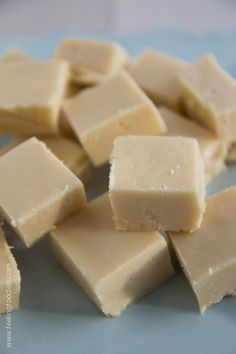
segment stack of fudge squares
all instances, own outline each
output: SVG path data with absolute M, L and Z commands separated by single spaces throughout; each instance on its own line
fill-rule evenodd
M 117 316 L 130 304 L 156 289 L 174 275 L 173 258 L 177 259 L 195 295 L 201 312 L 227 295 L 234 295 L 236 291 L 236 186 L 206 198 L 206 185 L 227 168 L 225 162 L 236 162 L 236 81 L 220 67 L 213 55 L 208 54 L 190 64 L 152 50 L 145 50 L 137 59 L 131 60 L 124 49 L 116 43 L 71 38 L 63 40 L 58 46 L 55 56 L 48 60 L 38 60 L 19 50 L 9 49 L 0 60 L 0 135 L 16 137 L 0 150 L 0 215 L 5 223 L 9 224 L 27 247 L 31 247 L 46 234 L 50 234 L 52 248 L 58 260 L 84 291 L 106 316 Z M 3 226 L 0 230 L 0 314 L 7 311 L 7 265 L 11 264 L 12 294 L 12 310 L 19 308 L 21 279 L 19 270 L 7 242 Z M 84 185 L 89 188 L 88 182 L 96 184 L 96 168 L 110 161 L 110 178 L 106 193 L 87 203 Z

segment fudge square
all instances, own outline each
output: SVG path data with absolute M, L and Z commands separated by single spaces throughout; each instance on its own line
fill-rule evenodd
M 84 148 L 90 158 L 95 165 L 100 165 L 108 161 L 115 138 L 122 135 L 155 135 L 165 133 L 165 124 L 157 109 L 145 94 L 128 74 L 123 72 L 113 76 L 102 83 L 92 88 L 87 89 L 73 98 L 66 100 L 63 105 L 64 111 L 71 125 Z
M 45 144 L 39 141 L 35 138 L 32 138 L 14 148 L 0 158 L 0 207 L 1 213 L 4 219 L 9 222 L 27 246 L 30 246 L 52 228 L 54 224 L 61 222 L 65 217 L 85 204 L 85 195 L 84 188 L 81 181 L 47 148 Z
M 189 117 L 197 121 L 211 130 L 228 143 L 236 141 L 236 81 L 220 67 L 213 55 L 209 54 L 199 59 L 193 63 L 179 75 L 179 81 L 182 87 L 182 97 L 185 111 Z
M 128 71 L 138 84 L 157 105 L 162 104 L 167 106 L 175 110 L 179 110 L 179 103 L 181 95 L 181 88 L 177 78 L 177 76 L 182 70 L 186 68 L 187 64 L 177 59 L 155 51 L 156 50 L 146 50 L 135 60 L 130 62 L 127 68 Z
M 38 139 L 46 144 L 46 145 L 57 158 L 63 162 L 75 175 L 79 177 L 84 184 L 88 182 L 92 174 L 90 163 L 88 157 L 81 146 L 77 142 L 62 136 L 38 136 Z M 18 138 L 0 148 L 0 157 L 15 147 L 27 140 L 27 138 Z
M 104 314 L 108 316 L 117 316 L 124 308 L 160 286 L 164 282 L 168 280 L 174 274 L 166 241 L 157 231 L 149 232 L 125 232 L 115 230 L 112 218 L 112 213 L 107 194 L 104 194 L 92 202 L 79 213 L 71 217 L 51 232 L 52 247 L 58 259 L 75 280 Z
M 0 227 L 0 314 L 8 312 L 15 310 L 19 308 L 20 290 L 21 280 L 20 273 L 17 267 L 17 265 L 8 245 L 5 238 L 3 230 Z
M 206 182 L 210 181 L 225 169 L 225 165 L 224 161 L 226 157 L 227 150 L 224 142 L 220 139 L 213 133 L 204 127 L 200 125 L 196 122 L 190 120 L 186 117 L 165 107 L 160 107 L 159 109 L 162 116 L 166 124 L 167 128 L 167 135 L 172 136 L 179 136 L 196 138 L 199 144 L 200 149 L 204 163 L 205 167 L 205 172 Z
M 205 207 L 204 197 L 205 191 L 204 167 L 197 140 L 192 138 L 174 137 L 143 137 L 127 136 L 116 139 L 112 153 L 110 174 L 109 193 L 116 228 L 120 230 L 152 230 L 156 229 L 176 231 L 183 230 L 192 231 L 200 227 Z
M 236 295 L 236 289 L 236 228 L 236 188 L 232 187 L 206 199 L 206 210 L 201 228 L 193 233 L 169 233 L 170 238 L 179 261 L 197 299 L 201 313 L 208 307 L 219 302 L 227 295 Z
M 62 41 L 59 46 L 56 55 L 57 58 L 69 61 L 72 69 L 72 79 L 82 85 L 90 85 L 99 83 L 109 76 L 116 73 L 123 67 L 127 60 L 127 55 L 124 49 L 116 43 L 82 39 L 76 38 L 67 38 Z
M 1 134 L 58 134 L 59 130 L 59 117 L 61 101 L 64 96 L 68 86 L 69 72 L 69 65 L 65 62 L 53 60 L 47 61 L 25 60 L 0 62 L 0 128 Z

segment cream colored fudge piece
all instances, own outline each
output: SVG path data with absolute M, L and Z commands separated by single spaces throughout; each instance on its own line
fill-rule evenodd
M 128 305 L 136 301 L 159 286 L 173 275 L 173 271 L 166 241 L 157 231 L 149 232 L 124 232 L 115 230 L 112 218 L 112 213 L 107 194 L 104 194 L 92 202 L 80 213 L 73 216 L 51 232 L 52 245 L 56 256 L 75 280 L 106 316 L 117 316 Z
M 51 130 L 49 130 L 47 126 L 24 120 L 22 120 L 22 117 L 13 116 L 13 115 L 6 112 L 5 111 L 3 115 L 0 109 L 0 136 L 11 135 L 22 135 L 30 137 L 41 134 L 52 134 Z M 56 131 L 55 134 L 57 134 Z
M 49 61 L 22 60 L 15 62 L 0 62 L 0 128 L 1 134 L 20 134 L 24 133 L 24 128 L 20 129 L 21 123 L 25 128 L 30 127 L 30 131 L 25 131 L 25 134 L 43 134 L 41 133 L 56 134 L 59 132 L 59 116 L 61 105 L 61 101 L 64 96 L 67 89 L 69 76 L 69 65 L 65 62 L 53 60 Z
M 236 141 L 236 81 L 220 67 L 213 55 L 206 55 L 196 61 L 180 74 L 179 81 L 182 87 L 182 93 L 184 106 L 188 116 L 210 129 L 220 137 L 229 142 Z
M 110 199 L 113 211 L 116 228 L 122 230 L 152 230 L 156 229 L 176 231 L 184 230 L 192 231 L 200 227 L 205 207 L 205 190 L 204 167 L 197 140 L 192 138 L 172 137 L 141 137 L 129 136 L 117 138 L 114 144 L 111 161 L 109 192 Z
M 20 273 L 17 267 L 17 265 L 8 245 L 5 238 L 3 230 L 0 227 L 0 314 L 4 313 L 8 313 L 19 308 L 20 292 L 21 280 Z
M 226 162 L 229 163 L 235 163 L 236 161 L 236 143 L 232 145 L 231 146 L 229 150 L 226 158 Z
M 87 156 L 82 147 L 78 143 L 74 141 L 64 137 L 50 136 L 38 136 L 38 139 L 46 144 L 47 146 L 57 157 L 60 160 L 76 175 L 85 183 L 90 179 L 91 175 L 91 170 L 90 161 Z M 17 146 L 28 139 L 23 137 L 22 138 L 18 138 L 3 146 L 0 150 L 0 156 L 2 156 L 13 148 Z
M 158 110 L 154 105 L 128 74 L 122 72 L 105 81 L 101 84 L 83 91 L 74 98 L 66 100 L 63 105 L 64 112 L 85 150 L 92 161 L 96 165 L 100 165 L 108 161 L 112 148 L 113 142 L 117 136 L 132 134 L 135 135 L 155 135 L 165 133 L 165 124 Z
M 87 155 L 81 146 L 75 141 L 62 137 L 39 136 L 38 138 L 45 143 L 50 150 L 61 160 L 62 160 L 67 167 L 85 183 L 87 182 L 91 174 L 91 170 L 90 161 Z
M 211 197 L 207 198 L 206 203 L 206 211 L 201 228 L 193 233 L 170 233 L 170 237 L 176 253 L 185 274 L 196 296 L 201 313 L 208 307 L 220 301 L 227 295 L 232 295 L 236 294 L 236 235 L 235 231 L 236 227 L 236 188 L 234 187 L 225 190 Z
M 85 195 L 84 188 L 80 180 L 49 150 L 44 143 L 34 138 L 32 138 L 14 148 L 0 158 L 0 207 L 2 216 L 7 220 L 19 235 L 26 245 L 30 246 L 45 234 L 56 224 L 60 222 L 71 213 L 85 205 Z
M 62 41 L 59 46 L 55 57 L 69 61 L 72 69 L 72 78 L 77 82 L 81 84 L 87 85 L 99 83 L 109 76 L 118 72 L 123 67 L 127 60 L 127 55 L 124 49 L 116 43 L 112 43 L 92 40 L 88 40 L 76 38 L 67 38 Z
M 10 62 L 14 62 L 24 60 L 33 60 L 33 58 L 29 55 L 23 51 L 15 48 L 8 48 L 4 54 L 1 59 L 3 61 Z
M 139 85 L 157 105 L 162 104 L 167 106 L 175 110 L 179 110 L 179 103 L 181 95 L 181 91 L 177 76 L 183 69 L 187 67 L 187 64 L 177 59 L 155 51 L 156 50 L 146 50 L 135 60 L 128 65 L 127 69 L 128 71 Z
M 203 159 L 205 167 L 205 172 L 206 182 L 209 182 L 221 172 L 225 169 L 226 145 L 211 132 L 202 126 L 193 121 L 191 121 L 182 115 L 172 111 L 165 107 L 160 107 L 159 109 L 162 116 L 166 124 L 167 128 L 167 136 L 179 136 L 196 138 L 199 144 L 200 149 Z

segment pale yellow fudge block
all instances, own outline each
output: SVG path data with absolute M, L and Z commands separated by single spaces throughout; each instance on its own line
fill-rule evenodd
M 5 238 L 3 230 L 0 227 L 0 314 L 4 313 L 8 313 L 19 308 L 20 294 L 21 280 L 20 273 L 17 267 L 17 265 L 8 245 Z
M 79 179 L 46 147 L 46 145 L 35 138 L 32 138 L 12 149 L 0 158 L 0 206 L 1 214 L 6 221 L 9 222 L 27 246 L 31 246 L 35 242 L 51 229 L 54 225 L 60 222 L 71 213 L 85 205 L 85 194 L 83 185 Z
M 204 167 L 197 140 L 192 138 L 172 137 L 141 137 L 130 136 L 117 138 L 114 144 L 111 161 L 111 165 L 109 191 L 110 200 L 113 211 L 116 228 L 122 230 L 153 230 L 158 229 L 176 231 L 183 230 L 192 231 L 200 227 L 205 207 L 205 190 Z
M 179 79 L 182 89 L 183 103 L 188 116 L 211 130 L 228 143 L 236 141 L 236 81 L 220 67 L 213 55 L 206 55 L 196 61 L 180 74 Z
M 178 113 L 174 112 L 169 109 L 165 107 L 160 107 L 159 109 L 162 116 L 166 124 L 167 128 L 167 136 L 179 136 L 196 138 L 199 144 L 200 149 L 203 159 L 205 167 L 206 182 L 209 182 L 221 172 L 225 169 L 225 159 L 227 150 L 225 144 L 219 139 L 209 130 L 193 121 L 191 121 L 182 115 Z
M 87 156 L 82 147 L 76 142 L 67 138 L 58 136 L 38 136 L 37 138 L 41 141 L 45 143 L 50 150 L 76 175 L 85 183 L 90 179 L 91 175 L 91 168 L 90 161 Z M 3 146 L 0 150 L 0 156 L 2 156 L 13 148 L 27 140 L 27 138 L 18 138 Z
M 122 135 L 155 135 L 165 133 L 165 124 L 158 110 L 154 105 L 128 74 L 122 72 L 105 81 L 101 84 L 83 91 L 74 98 L 64 101 L 63 108 L 66 115 L 77 136 L 91 160 L 96 165 L 100 165 L 108 161 L 115 138 Z
M 38 138 L 45 143 L 50 150 L 61 160 L 62 160 L 67 167 L 85 183 L 87 182 L 91 175 L 91 168 L 90 161 L 87 155 L 82 147 L 75 141 L 62 137 L 39 136 Z
M 180 263 L 197 299 L 201 313 L 208 307 L 221 301 L 227 295 L 236 295 L 236 235 L 235 231 L 236 227 L 236 188 L 232 187 L 206 199 L 206 211 L 201 228 L 193 233 L 170 233 L 170 238 Z
M 88 40 L 76 38 L 67 38 L 62 41 L 59 46 L 56 55 L 56 57 L 70 62 L 72 71 L 72 78 L 77 82 L 84 85 L 96 84 L 102 81 L 111 75 L 117 73 L 123 67 L 127 60 L 127 55 L 124 49 L 116 43 L 112 43 L 92 40 Z
M 170 56 L 157 52 L 154 50 L 146 50 L 135 60 L 128 65 L 127 69 L 128 71 L 139 85 L 157 105 L 162 104 L 167 106 L 175 110 L 179 110 L 179 103 L 181 95 L 181 89 L 178 81 L 177 76 L 187 65 L 186 63 Z
M 226 162 L 229 163 L 235 163 L 236 161 L 236 143 L 232 145 L 231 146 L 229 150 L 226 158 Z
M 30 137 L 41 134 L 58 134 L 58 132 L 52 133 L 50 129 L 49 131 L 48 126 L 39 124 L 25 120 L 22 119 L 22 117 L 13 116 L 13 115 L 6 112 L 2 113 L 0 109 L 0 136 L 3 135 L 3 136 L 8 135 L 22 135 Z
M 112 218 L 112 213 L 107 194 L 104 194 L 92 202 L 80 213 L 73 216 L 51 232 L 52 245 L 56 256 L 75 280 L 104 314 L 108 316 L 117 316 L 129 305 L 160 286 L 164 282 L 174 275 L 166 241 L 157 231 L 149 232 L 124 232 L 115 230 Z
M 22 61 L 4 62 L 0 62 L 0 134 L 41 134 L 45 133 L 52 134 L 58 134 L 59 130 L 59 118 L 62 98 L 64 97 L 68 87 L 69 71 L 69 65 L 65 62 L 53 60 L 49 61 L 21 60 Z M 24 127 L 30 129 L 24 132 Z M 23 129 L 20 129 L 22 123 Z
M 12 62 L 24 60 L 32 60 L 33 58 L 29 55 L 23 51 L 15 48 L 8 48 L 2 57 L 1 60 L 2 61 Z

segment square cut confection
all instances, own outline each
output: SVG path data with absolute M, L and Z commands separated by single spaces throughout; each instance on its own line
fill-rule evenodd
M 96 165 L 100 165 L 108 161 L 115 138 L 122 135 L 155 135 L 165 133 L 165 124 L 158 110 L 145 94 L 128 74 L 123 72 L 113 76 L 97 86 L 85 90 L 73 98 L 64 101 L 63 108 L 66 115 L 77 136 L 91 160 Z
M 183 230 L 192 231 L 200 227 L 205 207 L 205 190 L 204 167 L 197 140 L 192 138 L 172 137 L 141 137 L 129 136 L 117 138 L 114 144 L 111 161 L 109 193 L 111 204 L 113 211 L 116 228 L 122 230 L 152 230 L 156 229 L 176 231 Z
M 193 233 L 169 233 L 170 239 L 180 263 L 197 299 L 201 313 L 208 307 L 219 302 L 227 295 L 236 295 L 236 225 L 236 188 L 232 187 L 206 199 L 206 210 L 201 228 Z
M 182 89 L 182 97 L 185 110 L 188 116 L 211 130 L 228 143 L 236 141 L 236 81 L 220 67 L 213 55 L 207 55 L 194 62 L 179 75 L 179 79 Z
M 127 60 L 127 55 L 124 49 L 116 43 L 81 39 L 71 38 L 67 38 L 60 43 L 56 55 L 58 58 L 66 60 L 70 62 L 72 71 L 72 79 L 83 85 L 87 85 L 96 84 L 102 81 L 111 75 L 117 73 L 125 64 Z
M 92 174 L 91 164 L 89 159 L 83 148 L 77 142 L 64 137 L 43 136 L 39 136 L 38 139 L 44 142 L 51 151 L 77 176 L 78 176 L 83 183 L 87 183 L 91 178 Z
M 0 60 L 0 61 L 7 62 L 14 62 L 25 61 L 29 60 L 34 61 L 34 59 L 26 53 L 20 50 L 13 48 L 9 48 L 4 54 Z M 80 87 L 77 83 L 73 82 L 69 82 L 67 86 L 67 88 L 65 92 L 65 97 L 71 97 L 79 92 L 80 88 Z M 66 135 L 70 135 L 70 129 L 69 125 L 61 115 L 60 116 L 60 120 L 59 124 L 61 125 L 60 127 L 61 133 Z M 24 132 L 22 129 L 23 133 L 21 134 L 24 134 Z
M 48 61 L 24 60 L 0 62 L 0 134 L 17 134 L 31 135 L 38 134 L 58 134 L 59 130 L 59 118 L 62 98 L 64 97 L 68 87 L 69 71 L 69 67 L 66 62 L 53 60 Z
M 90 161 L 88 157 L 81 146 L 77 142 L 64 137 L 58 136 L 38 136 L 38 139 L 46 144 L 47 146 L 57 157 L 60 160 L 77 176 L 85 183 L 90 179 L 91 175 L 91 170 Z M 27 138 L 18 138 L 0 148 L 0 156 L 2 156 L 13 148 L 27 140 Z
M 51 237 L 53 249 L 58 259 L 75 280 L 104 314 L 108 316 L 117 316 L 124 308 L 160 286 L 164 282 L 174 275 L 166 240 L 156 231 L 150 232 L 124 232 L 115 230 L 112 218 L 112 213 L 107 194 L 101 196 L 92 202 L 78 214 L 75 214 L 51 232 Z
M 167 106 L 175 110 L 179 110 L 179 104 L 181 93 L 180 85 L 177 79 L 177 75 L 188 65 L 180 60 L 155 51 L 156 50 L 146 50 L 135 60 L 129 63 L 127 69 L 138 84 L 157 105 L 162 104 Z
M 49 150 L 44 143 L 34 138 L 32 138 L 12 149 L 0 158 L 0 206 L 1 214 L 5 220 L 9 222 L 27 246 L 30 246 L 46 233 L 56 224 L 60 222 L 67 216 L 81 207 L 85 205 L 85 195 L 84 188 L 80 180 Z
M 171 136 L 179 136 L 196 138 L 199 144 L 200 149 L 203 159 L 205 167 L 205 172 L 206 182 L 210 181 L 225 169 L 225 165 L 224 161 L 226 156 L 227 149 L 225 144 L 213 133 L 204 127 L 195 122 L 188 119 L 182 115 L 178 113 L 174 112 L 169 109 L 164 107 L 160 107 L 159 109 L 167 127 L 167 131 L 166 135 Z
M 17 265 L 8 245 L 5 238 L 3 230 L 0 227 L 0 314 L 8 312 L 15 310 L 19 308 L 20 292 L 21 279 L 19 269 L 18 271 Z

